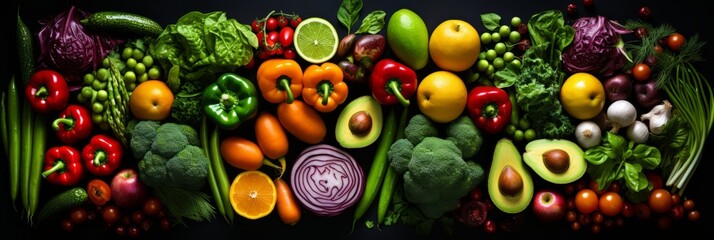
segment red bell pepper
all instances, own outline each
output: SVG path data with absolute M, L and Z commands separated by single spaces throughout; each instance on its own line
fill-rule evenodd
M 508 93 L 503 89 L 493 86 L 476 86 L 469 92 L 467 102 L 467 108 L 471 117 L 478 128 L 490 134 L 494 134 L 500 132 L 510 121 L 512 106 Z
M 90 111 L 82 105 L 72 104 L 66 108 L 52 124 L 53 128 L 56 132 L 58 138 L 63 144 L 72 145 L 79 141 L 87 138 L 91 135 L 93 127 Z
M 384 105 L 391 105 L 398 102 L 407 107 L 410 103 L 409 99 L 416 91 L 418 83 L 417 80 L 417 76 L 414 70 L 392 59 L 382 59 L 375 65 L 370 77 L 370 87 L 373 95 L 377 101 Z
M 56 146 L 58 147 L 53 147 L 48 150 L 45 155 L 44 170 L 41 175 L 49 181 L 50 183 L 58 185 L 69 186 L 73 185 L 79 182 L 84 175 L 84 169 L 82 165 L 79 151 L 71 146 Z
M 107 176 L 113 173 L 120 165 L 123 154 L 122 146 L 120 142 L 113 138 L 103 134 L 98 134 L 91 138 L 90 142 L 83 149 L 82 154 L 82 158 L 88 171 L 93 174 L 99 176 Z
M 28 83 L 25 89 L 25 94 L 32 107 L 36 112 L 45 113 L 60 111 L 66 107 L 69 101 L 69 90 L 68 85 L 64 77 L 58 72 L 48 69 L 44 69 L 34 73 Z

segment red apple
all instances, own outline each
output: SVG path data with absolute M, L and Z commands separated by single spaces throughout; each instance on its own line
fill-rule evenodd
M 554 190 L 548 189 L 540 190 L 535 194 L 533 200 L 533 211 L 535 216 L 542 221 L 546 221 L 551 222 L 561 220 L 564 216 L 567 210 L 566 201 L 565 197 L 559 192 Z
M 143 182 L 139 180 L 138 173 L 135 169 L 131 168 L 125 169 L 118 172 L 113 178 L 110 185 L 112 197 L 112 201 L 118 206 L 124 208 L 132 208 L 140 206 L 144 201 L 147 196 L 147 189 Z

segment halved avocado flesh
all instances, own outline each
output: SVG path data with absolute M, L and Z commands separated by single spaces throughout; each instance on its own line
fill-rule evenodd
M 557 184 L 565 184 L 573 182 L 581 178 L 587 170 L 587 164 L 584 158 L 584 152 L 580 146 L 570 140 L 562 139 L 538 139 L 528 143 L 523 154 L 523 161 L 537 174 L 546 181 Z M 568 153 L 569 159 L 569 166 L 564 172 L 558 173 L 552 172 L 547 168 L 543 159 L 543 154 L 550 150 L 554 150 L 555 149 L 559 149 Z
M 529 172 L 523 165 L 520 152 L 510 140 L 505 138 L 498 141 L 495 147 L 493 158 L 489 172 L 487 185 L 490 198 L 494 205 L 503 212 L 512 214 L 521 212 L 527 208 L 531 201 L 534 191 L 533 181 Z M 518 193 L 508 196 L 503 194 L 499 187 L 499 178 L 503 170 L 510 166 L 509 171 L 515 171 L 520 175 L 522 182 L 522 186 Z
M 342 147 L 349 148 L 360 148 L 365 147 L 375 142 L 378 138 L 382 130 L 383 122 L 382 106 L 372 95 L 365 95 L 355 99 L 346 105 L 338 117 L 336 122 L 335 135 L 337 141 Z M 363 110 L 372 118 L 372 126 L 368 132 L 364 134 L 355 134 L 350 131 L 349 125 L 349 121 L 352 115 Z

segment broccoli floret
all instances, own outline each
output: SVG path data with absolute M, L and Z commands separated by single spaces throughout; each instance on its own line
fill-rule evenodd
M 400 175 L 404 174 L 408 169 L 408 165 L 411 159 L 414 146 L 411 142 L 406 139 L 399 139 L 393 143 L 390 147 L 387 154 L 390 165 L 395 171 L 396 173 Z
M 198 132 L 192 127 L 188 125 L 184 124 L 180 124 L 179 126 L 181 130 L 181 133 L 186 136 L 189 145 L 197 146 L 201 146 L 200 141 L 198 134 Z
M 406 199 L 417 205 L 426 217 L 437 218 L 446 212 L 455 209 L 460 198 L 464 196 L 484 179 L 484 171 L 480 166 L 470 161 L 464 161 L 460 150 L 452 141 L 436 137 L 426 137 L 414 147 L 406 170 L 403 175 L 403 183 Z
M 168 179 L 168 174 L 166 166 L 167 159 L 150 151 L 148 151 L 138 163 L 138 167 L 139 179 L 143 182 L 150 187 L 157 187 L 164 186 L 166 182 L 170 182 Z
M 182 129 L 179 124 L 173 123 L 165 123 L 156 131 L 156 135 L 151 147 L 151 151 L 164 157 L 168 158 L 172 157 L 189 145 L 187 137 L 182 133 Z
M 179 187 L 190 190 L 198 190 L 204 186 L 208 173 L 208 160 L 203 150 L 196 146 L 189 145 L 173 157 L 166 162 L 166 170 L 171 181 Z
M 433 137 L 438 136 L 439 132 L 437 128 L 434 124 L 429 118 L 422 114 L 415 114 L 409 121 L 407 125 L 404 130 L 404 134 L 405 138 L 409 140 L 413 145 L 416 145 L 422 141 L 426 137 Z
M 468 116 L 462 116 L 454 121 L 450 122 L 446 130 L 447 140 L 453 141 L 457 147 L 461 150 L 464 158 L 470 158 L 474 156 L 479 151 L 483 141 L 482 137 L 480 132 L 474 123 Z
M 130 140 L 130 147 L 132 151 L 133 156 L 137 159 L 142 159 L 145 155 L 151 148 L 152 143 L 153 143 L 157 133 L 157 129 L 161 126 L 159 122 L 146 120 L 147 121 L 140 121 L 134 126 Z

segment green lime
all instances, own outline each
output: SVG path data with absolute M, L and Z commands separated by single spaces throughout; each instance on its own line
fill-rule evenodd
M 302 20 L 296 28 L 294 34 L 294 47 L 299 56 L 310 63 L 322 63 L 328 61 L 335 55 L 339 44 L 339 39 L 336 31 L 333 25 L 325 19 L 317 17 L 312 17 Z

